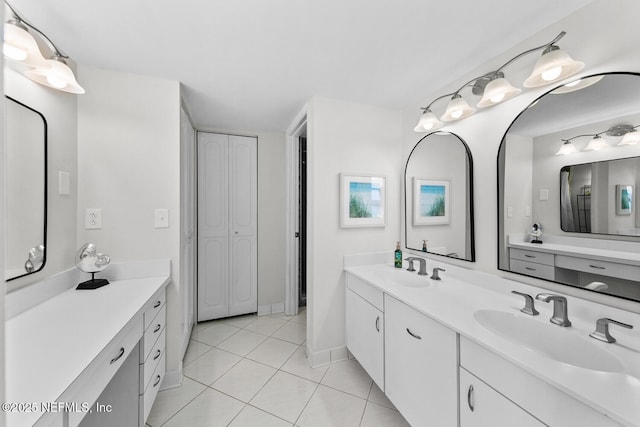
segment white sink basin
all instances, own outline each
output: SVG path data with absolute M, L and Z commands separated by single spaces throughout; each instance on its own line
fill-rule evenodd
M 610 372 L 620 372 L 624 370 L 623 364 L 613 355 L 601 347 L 602 343 L 596 342 L 586 336 L 578 335 L 568 328 L 563 328 L 552 324 L 548 324 L 517 314 L 496 310 L 479 310 L 474 313 L 474 317 L 478 323 L 492 332 L 553 360 L 574 366 L 595 371 Z

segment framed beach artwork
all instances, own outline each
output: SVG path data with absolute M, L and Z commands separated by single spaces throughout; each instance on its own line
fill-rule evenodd
M 422 179 L 414 177 L 413 180 L 414 191 L 413 204 L 414 213 L 413 217 L 414 225 L 433 225 L 448 224 L 450 221 L 450 180 L 444 180 Z
M 631 215 L 632 211 L 633 203 L 633 185 L 625 185 L 617 184 L 616 187 L 616 215 L 622 216 L 623 215 Z
M 381 176 L 340 174 L 340 226 L 344 228 L 355 227 L 385 227 L 386 196 L 386 178 Z

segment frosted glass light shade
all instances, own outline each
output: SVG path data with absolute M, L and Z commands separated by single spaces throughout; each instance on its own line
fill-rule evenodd
M 596 151 L 600 150 L 609 146 L 605 140 L 601 137 L 598 135 L 591 139 L 591 140 L 587 146 L 585 147 L 583 151 Z
M 601 80 L 604 76 L 600 74 L 599 76 L 595 76 L 576 80 L 560 87 L 556 89 L 551 92 L 553 94 L 560 94 L 572 92 L 583 89 L 592 85 L 596 83 Z
M 565 141 L 558 151 L 554 154 L 559 155 L 566 155 L 570 154 L 575 153 L 578 151 L 576 147 L 570 142 L 572 141 Z
M 6 57 L 11 60 L 25 63 L 34 67 L 42 64 L 44 60 L 35 40 L 31 34 L 20 26 L 10 21 L 4 24 L 4 35 L 3 52 Z
M 62 61 L 55 59 L 47 59 L 43 65 L 33 70 L 25 72 L 25 75 L 32 80 L 40 84 L 59 90 L 76 94 L 84 94 L 85 91 L 76 80 L 72 70 Z
M 547 51 L 538 59 L 530 76 L 524 81 L 523 86 L 529 88 L 544 86 L 564 79 L 577 73 L 584 68 L 584 63 L 574 60 L 565 52 L 553 45 L 554 49 Z
M 443 124 L 433 113 L 430 109 L 427 109 L 421 116 L 418 123 L 414 129 L 415 132 L 425 132 L 437 130 L 443 126 Z
M 462 119 L 471 116 L 475 111 L 474 107 L 469 106 L 467 102 L 459 95 L 455 95 L 450 101 L 447 106 L 446 111 L 440 119 L 444 122 L 454 121 Z
M 636 129 L 625 134 L 622 140 L 616 145 L 620 146 L 629 145 L 634 145 L 640 142 L 640 133 Z
M 478 108 L 485 108 L 503 102 L 516 96 L 521 93 L 521 89 L 513 87 L 504 77 L 500 78 L 497 78 L 489 82 L 485 88 L 481 99 L 477 105 Z

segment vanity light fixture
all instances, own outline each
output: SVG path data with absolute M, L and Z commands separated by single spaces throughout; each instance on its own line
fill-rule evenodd
M 26 77 L 40 84 L 59 90 L 76 94 L 82 94 L 86 92 L 78 83 L 73 72 L 66 63 L 67 56 L 63 54 L 45 34 L 33 25 L 24 20 L 13 8 L 10 4 L 4 1 L 14 17 L 4 24 L 5 38 L 3 48 L 4 55 L 10 59 L 26 66 L 27 70 L 23 72 Z M 44 58 L 32 33 L 36 33 L 53 51 L 53 55 L 48 59 Z
M 640 140 L 640 133 L 637 129 L 640 125 L 635 126 L 627 124 L 618 124 L 611 127 L 604 131 L 592 134 L 585 134 L 579 135 L 566 139 L 562 139 L 563 144 L 556 155 L 570 154 L 578 151 L 571 142 L 572 140 L 583 137 L 593 137 L 582 151 L 596 151 L 610 147 L 609 143 L 602 136 L 603 134 L 612 137 L 618 137 L 623 136 L 622 140 L 616 146 L 632 145 L 637 144 Z
M 551 94 L 563 94 L 583 89 L 592 85 L 600 81 L 605 75 L 598 75 L 582 79 L 578 79 L 566 84 L 551 92 Z
M 478 108 L 486 108 L 506 101 L 521 93 L 521 89 L 512 86 L 505 77 L 502 70 L 516 60 L 530 53 L 540 50 L 544 50 L 542 56 L 537 62 L 532 73 L 524 83 L 524 87 L 536 87 L 554 83 L 577 73 L 584 67 L 584 63 L 575 61 L 565 52 L 559 49 L 556 43 L 567 33 L 563 31 L 551 41 L 545 44 L 520 53 L 495 70 L 474 78 L 452 93 L 438 97 L 425 107 L 421 108 L 423 113 L 414 129 L 417 132 L 427 132 L 436 130 L 443 126 L 443 122 L 449 122 L 463 119 L 472 115 L 475 111 L 461 95 L 462 90 L 471 86 L 473 95 L 482 96 L 477 105 Z M 451 97 L 444 114 L 438 120 L 431 108 L 435 102 L 446 97 Z

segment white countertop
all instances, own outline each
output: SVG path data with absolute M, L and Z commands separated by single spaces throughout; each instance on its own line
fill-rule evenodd
M 568 315 L 574 326 L 565 329 L 567 334 L 577 334 L 587 337 L 593 331 L 596 318 L 605 316 L 633 324 L 635 329 L 629 332 L 616 328 L 612 333 L 619 341 L 613 344 L 594 342 L 604 350 L 612 353 L 626 365 L 623 373 L 608 373 L 588 370 L 552 360 L 498 335 L 481 326 L 472 315 L 478 309 L 493 309 L 518 314 L 524 302 L 522 297 L 511 294 L 509 290 L 517 290 L 531 294 L 548 291 L 485 273 L 465 269 L 438 261 L 428 260 L 429 271 L 436 266 L 444 267 L 447 272 L 441 272 L 442 281 L 436 281 L 386 264 L 347 266 L 344 271 L 352 274 L 499 355 L 530 373 L 621 423 L 628 426 L 640 426 L 640 319 L 640 315 L 593 303 L 568 296 Z M 548 323 L 552 309 L 552 305 L 536 301 L 536 306 L 541 315 L 530 318 L 535 321 Z M 584 319 L 576 316 L 588 311 L 588 305 L 597 305 L 593 318 Z
M 92 361 L 97 357 L 116 335 L 132 321 L 142 315 L 144 306 L 156 292 L 169 282 L 168 276 L 113 281 L 108 285 L 98 289 L 78 291 L 72 288 L 6 321 L 6 402 L 27 403 L 55 402 Z M 18 413 L 8 412 L 6 425 L 33 425 L 43 413 Z

